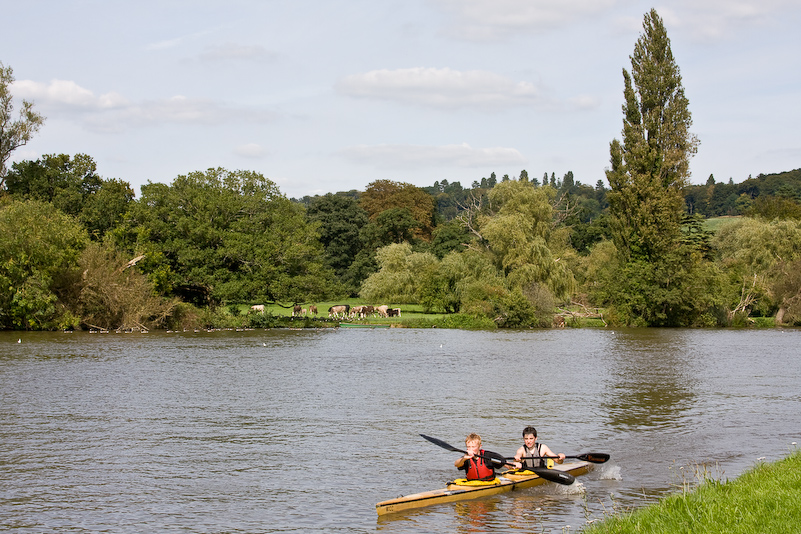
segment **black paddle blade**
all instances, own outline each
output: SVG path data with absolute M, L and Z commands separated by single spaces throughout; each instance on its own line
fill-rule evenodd
M 420 433 L 420 436 L 434 444 L 454 452 L 460 452 L 464 453 L 465 451 L 458 449 L 439 439 L 424 435 Z
M 528 468 L 540 477 L 551 482 L 553 482 L 564 485 L 569 485 L 575 483 L 575 477 L 569 473 L 564 472 L 556 469 L 552 469 L 537 467 L 533 468 Z
M 575 458 L 593 463 L 603 463 L 607 462 L 610 458 L 610 454 L 600 453 L 588 453 L 577 456 Z

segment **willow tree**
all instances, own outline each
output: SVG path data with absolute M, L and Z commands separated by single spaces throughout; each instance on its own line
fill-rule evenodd
M 608 194 L 612 232 L 620 258 L 620 270 L 613 278 L 610 303 L 623 311 L 628 320 L 635 319 L 654 325 L 684 323 L 687 315 L 692 313 L 687 307 L 687 297 L 695 261 L 682 240 L 682 220 L 684 213 L 683 188 L 687 185 L 690 174 L 689 160 L 697 151 L 698 140 L 690 131 L 692 120 L 678 65 L 675 61 L 663 22 L 654 9 L 644 16 L 643 30 L 631 56 L 631 74 L 623 68 L 624 92 L 622 142 L 616 139 L 611 142 L 611 168 L 606 172 L 611 190 Z

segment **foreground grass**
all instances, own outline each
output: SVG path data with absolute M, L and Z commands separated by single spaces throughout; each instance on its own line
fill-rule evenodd
M 760 463 L 733 481 L 724 482 L 706 479 L 694 490 L 687 489 L 667 497 L 655 504 L 631 512 L 617 514 L 582 530 L 583 534 L 613 534 L 643 533 L 654 534 L 709 533 L 744 534 L 801 533 L 801 450 L 796 450 L 786 458 L 774 463 Z

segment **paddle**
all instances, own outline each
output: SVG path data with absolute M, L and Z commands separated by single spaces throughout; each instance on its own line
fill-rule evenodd
M 605 463 L 610 459 L 610 455 L 605 453 L 586 453 L 581 455 L 569 456 L 565 456 L 565 458 L 574 458 L 593 463 Z M 530 456 L 520 458 L 523 460 L 532 459 L 544 459 L 548 458 L 555 459 L 554 457 Z M 514 460 L 514 458 L 505 458 L 508 460 Z
M 570 485 L 575 481 L 575 477 L 568 473 L 562 471 L 549 469 L 540 467 L 536 467 L 528 469 L 544 479 L 553 482 L 565 485 Z M 425 439 L 443 448 L 453 452 L 457 452 L 467 455 L 467 451 L 456 448 L 441 440 L 421 434 L 419 435 Z M 498 458 L 494 458 L 489 456 L 477 455 L 492 462 L 494 465 L 498 465 Z

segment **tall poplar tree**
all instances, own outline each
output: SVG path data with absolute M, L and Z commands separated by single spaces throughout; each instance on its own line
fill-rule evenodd
M 686 300 L 693 260 L 683 245 L 681 224 L 684 213 L 683 190 L 690 176 L 689 160 L 697 151 L 698 139 L 689 131 L 692 120 L 679 69 L 671 50 L 670 42 L 662 20 L 654 9 L 644 16 L 643 30 L 631 56 L 631 74 L 623 68 L 624 92 L 622 142 L 616 139 L 610 143 L 611 167 L 606 173 L 611 189 L 607 195 L 610 208 L 610 220 L 614 241 L 620 256 L 620 270 L 612 279 L 610 303 L 622 311 L 628 323 L 633 319 L 653 325 L 678 324 L 686 322 L 684 316 L 689 314 Z
M 684 211 L 683 190 L 690 176 L 689 160 L 696 153 L 698 141 L 689 131 L 692 121 L 678 66 L 673 56 L 666 30 L 656 11 L 652 9 L 644 18 L 643 31 L 630 58 L 632 67 L 631 74 L 624 68 L 623 142 L 614 139 L 611 144 L 611 169 L 606 172 L 611 189 L 607 196 L 610 207 L 616 244 L 623 257 L 654 260 L 674 246 L 679 236 L 681 222 Z

